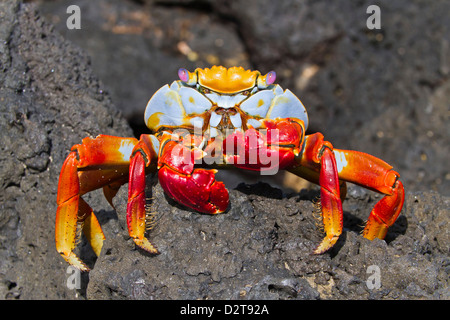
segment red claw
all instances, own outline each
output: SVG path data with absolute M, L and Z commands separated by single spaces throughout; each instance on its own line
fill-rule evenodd
M 228 193 L 223 183 L 215 180 L 214 175 L 214 170 L 197 169 L 190 175 L 185 175 L 165 166 L 158 171 L 159 182 L 166 193 L 175 201 L 197 211 L 205 213 L 214 214 L 224 212 L 228 206 Z
M 297 122 L 286 119 L 280 120 L 268 120 L 264 121 L 266 129 L 262 130 L 249 129 L 244 132 L 237 131 L 228 136 L 224 141 L 223 145 L 224 153 L 228 163 L 243 169 L 260 171 L 264 174 L 275 174 L 278 170 L 282 170 L 293 165 L 295 156 L 299 153 L 301 144 L 304 136 L 304 130 Z
M 183 151 L 185 155 L 189 155 L 194 154 L 185 147 L 174 141 L 169 141 L 165 147 L 163 154 L 160 158 L 158 176 L 160 184 L 167 195 L 177 202 L 197 211 L 205 213 L 214 214 L 223 212 L 227 209 L 229 202 L 228 192 L 222 182 L 215 180 L 215 174 L 216 170 L 194 169 L 194 158 L 190 156 L 178 157 L 173 157 L 173 152 Z

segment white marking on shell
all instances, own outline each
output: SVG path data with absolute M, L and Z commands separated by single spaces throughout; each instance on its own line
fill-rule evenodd
M 269 110 L 266 117 L 271 119 L 284 118 L 297 118 L 303 121 L 306 129 L 308 126 L 308 117 L 306 109 L 302 103 L 290 90 L 286 89 L 283 94 L 279 95 L 275 97 Z
M 214 127 L 210 127 L 210 138 L 213 138 L 219 135 L 219 131 L 215 128 Z
M 160 141 L 158 140 L 156 136 L 152 135 L 150 135 L 150 139 L 151 139 L 154 151 L 158 154 L 159 152 L 160 145 Z
M 261 127 L 262 126 L 261 122 L 255 119 L 248 119 L 247 121 L 247 125 L 251 125 L 254 129 L 257 129 Z
M 230 118 L 231 123 L 232 123 L 235 128 L 240 128 L 242 125 L 242 120 L 240 114 L 234 114 L 236 115 L 231 115 Z
M 213 112 L 211 113 L 210 122 L 210 126 L 214 127 L 218 127 L 217 126 L 220 122 L 222 120 L 222 116 L 216 113 L 217 112 Z
M 241 94 L 231 95 L 222 95 L 214 93 L 209 93 L 204 95 L 219 107 L 226 109 L 232 108 L 238 105 L 244 100 L 247 96 Z
M 201 117 L 193 117 L 195 118 L 191 118 L 190 122 L 194 127 L 198 128 L 202 128 L 204 123 L 204 119 Z
M 181 98 L 182 106 L 184 107 L 186 114 L 201 114 L 210 109 L 212 105 L 210 101 L 203 95 L 196 90 L 192 88 L 188 87 L 181 87 L 178 92 Z
M 173 81 L 171 85 L 170 84 L 170 89 L 174 90 L 178 90 L 180 87 L 179 81 Z
M 168 85 L 165 85 L 156 92 L 149 101 L 146 108 L 144 116 L 145 121 L 147 125 L 150 129 L 149 120 L 154 114 L 158 114 L 159 121 L 158 126 L 163 124 L 168 125 L 178 125 L 183 124 L 181 120 L 185 115 L 184 110 L 181 105 L 181 101 L 176 91 L 170 89 Z
M 275 96 L 274 92 L 271 90 L 265 90 L 258 92 L 250 97 L 240 105 L 241 110 L 252 116 L 257 116 L 265 118 Z
M 189 87 L 182 86 L 176 81 L 169 86 L 165 85 L 156 92 L 149 101 L 145 111 L 144 118 L 147 125 L 151 129 L 155 129 L 161 125 L 174 126 L 184 125 L 187 120 L 187 115 L 201 114 L 210 109 L 212 105 L 211 102 L 196 90 Z M 158 114 L 157 123 L 149 123 L 149 120 L 154 114 Z M 150 122 L 154 122 L 153 118 Z
M 299 99 L 289 90 L 284 91 L 279 85 L 275 85 L 272 90 L 263 90 L 256 93 L 243 102 L 239 108 L 251 116 L 255 116 L 272 119 L 283 118 L 297 118 L 303 121 L 306 129 L 308 125 L 308 118 L 306 109 Z

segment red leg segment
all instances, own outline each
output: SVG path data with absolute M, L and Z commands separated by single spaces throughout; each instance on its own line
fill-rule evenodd
M 313 253 L 320 254 L 328 250 L 335 244 L 343 230 L 343 215 L 342 204 L 340 196 L 340 189 L 336 163 L 334 155 L 331 148 L 324 146 L 322 150 L 320 165 L 321 167 L 319 179 L 321 190 L 321 204 L 324 228 L 326 236 L 321 243 Z
M 127 222 L 129 234 L 132 238 L 136 245 L 150 253 L 155 254 L 159 253 L 155 246 L 144 236 L 146 230 L 145 189 L 145 180 L 146 170 L 155 171 L 156 153 L 152 141 L 148 135 L 142 135 L 140 141 L 136 146 L 133 151 L 130 165 L 128 191 L 129 189 L 127 208 Z
M 300 161 L 300 165 L 289 169 L 293 173 L 321 186 L 321 195 L 320 199 L 322 215 L 322 219 L 326 236 L 315 250 L 314 254 L 320 254 L 330 249 L 335 244 L 343 230 L 343 216 L 341 192 L 346 193 L 346 184 L 339 180 L 338 168 L 332 146 L 329 142 L 323 141 L 323 134 L 317 133 L 306 137 L 302 155 Z
M 376 238 L 384 239 L 385 236 L 389 227 L 392 226 L 397 219 L 403 206 L 404 200 L 404 189 L 401 181 L 397 181 L 392 189 L 392 194 L 384 196 L 374 207 L 370 215 L 362 235 L 366 238 L 372 240 Z

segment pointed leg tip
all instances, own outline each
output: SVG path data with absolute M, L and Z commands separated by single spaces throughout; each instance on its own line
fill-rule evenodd
M 135 243 L 138 247 L 151 254 L 157 255 L 160 254 L 160 253 L 156 247 L 146 238 L 141 239 L 133 239 Z
M 85 263 L 81 261 L 81 259 L 72 252 L 71 252 L 68 254 L 61 253 L 61 254 L 65 261 L 69 263 L 70 265 L 71 266 L 83 272 L 88 272 L 92 270 L 85 264 Z
M 318 255 L 325 253 L 327 251 L 332 248 L 339 238 L 339 236 L 333 236 L 331 237 L 325 237 L 319 245 L 313 252 L 313 254 Z
M 78 269 L 82 272 L 89 272 L 92 270 L 90 268 L 85 265 L 84 266 L 84 267 Z

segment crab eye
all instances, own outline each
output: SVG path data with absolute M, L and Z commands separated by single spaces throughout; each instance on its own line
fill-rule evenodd
M 241 94 L 246 96 L 250 95 L 250 91 L 248 90 L 246 90 L 241 93 Z
M 207 94 L 211 93 L 211 90 L 207 88 L 202 88 L 202 93 Z
M 180 68 L 178 71 L 178 76 L 180 80 L 184 82 L 188 82 L 189 78 L 189 74 L 187 70 L 183 68 Z
M 266 78 L 266 84 L 269 85 L 273 84 L 274 83 L 276 79 L 276 75 L 275 71 L 269 71 L 271 72 L 267 73 Z
M 257 81 L 257 85 L 258 89 L 266 89 L 275 82 L 276 78 L 276 74 L 275 71 L 271 71 L 266 74 L 266 75 L 258 77 Z

